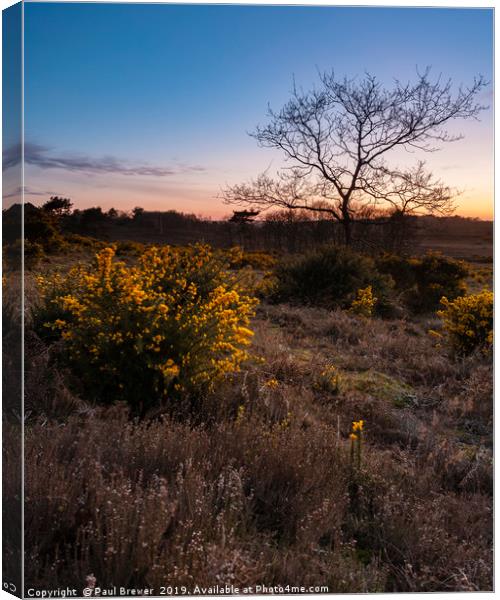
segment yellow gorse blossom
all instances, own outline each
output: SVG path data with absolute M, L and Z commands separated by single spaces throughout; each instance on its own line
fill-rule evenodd
M 197 389 L 212 387 L 216 381 L 225 375 L 237 371 L 246 359 L 253 334 L 249 325 L 258 301 L 239 286 L 224 260 L 207 246 L 197 245 L 185 248 L 153 247 L 141 254 L 136 265 L 130 266 L 116 259 L 113 247 L 98 252 L 94 265 L 73 267 L 66 275 L 56 274 L 38 280 L 47 316 L 46 327 L 61 335 L 64 342 L 69 362 L 92 390 L 89 394 L 121 397 L 125 395 L 131 403 L 149 403 L 170 397 L 175 393 L 190 393 Z
M 445 335 L 451 347 L 459 354 L 469 354 L 477 348 L 487 351 L 491 348 L 493 340 L 493 292 L 485 290 L 478 294 L 459 297 L 451 301 L 444 296 L 441 300 L 442 308 L 437 314 L 442 319 Z
M 329 392 L 333 394 L 339 394 L 341 387 L 341 376 L 339 371 L 335 365 L 327 364 L 320 373 L 315 384 L 316 388 Z
M 276 389 L 278 386 L 279 388 L 279 383 L 277 379 L 276 378 L 272 378 L 265 382 L 265 387 L 273 389 Z
M 245 415 L 246 410 L 244 405 L 239 405 L 238 407 L 236 419 L 236 424 L 239 425 L 243 422 Z
M 352 421 L 352 428 L 351 432 L 349 436 L 351 442 L 350 449 L 351 466 L 356 465 L 358 469 L 361 467 L 363 438 L 364 420 Z
M 374 308 L 378 300 L 373 294 L 372 288 L 371 284 L 365 288 L 358 289 L 356 299 L 352 303 L 350 308 L 350 312 L 366 317 L 371 317 L 373 313 Z

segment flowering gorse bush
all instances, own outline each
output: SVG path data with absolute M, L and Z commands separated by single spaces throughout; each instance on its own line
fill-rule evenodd
M 73 372 L 82 381 L 84 394 L 94 400 L 106 403 L 123 398 L 139 413 L 153 405 L 198 393 L 209 388 L 224 375 L 235 372 L 248 357 L 247 351 L 252 335 L 249 324 L 257 301 L 239 286 L 221 255 L 215 255 L 209 247 L 199 245 L 185 248 L 153 247 L 144 252 L 135 266 L 129 266 L 116 260 L 114 248 L 106 248 L 97 254 L 95 265 L 74 267 L 65 275 L 55 275 L 38 279 L 44 300 L 35 317 L 39 330 L 45 330 L 51 338 L 62 339 L 65 357 Z
M 444 308 L 436 313 L 441 317 L 448 342 L 456 353 L 464 355 L 469 354 L 479 347 L 486 352 L 491 348 L 493 341 L 493 292 L 485 290 L 478 294 L 459 297 L 452 301 L 444 297 L 440 300 Z
M 358 289 L 356 297 L 353 301 L 350 308 L 350 312 L 367 318 L 372 316 L 374 309 L 378 299 L 373 295 L 372 286 L 370 285 L 365 288 Z

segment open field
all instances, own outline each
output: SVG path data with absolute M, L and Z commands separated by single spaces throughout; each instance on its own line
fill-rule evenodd
M 448 256 L 473 262 L 483 263 L 492 262 L 493 258 L 493 222 L 477 222 L 468 227 L 463 227 L 462 230 L 457 230 L 435 227 L 423 228 L 418 237 L 418 244 L 422 252 L 430 250 L 439 251 Z

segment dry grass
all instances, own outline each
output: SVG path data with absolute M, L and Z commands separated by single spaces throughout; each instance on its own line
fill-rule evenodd
M 32 417 L 26 434 L 28 583 L 38 588 L 70 585 L 81 589 L 92 572 L 100 585 L 152 586 L 171 585 L 257 584 L 328 585 L 331 592 L 392 591 L 486 590 L 492 587 L 491 540 L 491 373 L 478 357 L 461 364 L 435 349 L 420 322 L 362 320 L 345 313 L 267 305 L 257 318 L 254 351 L 266 361 L 253 363 L 199 407 L 198 419 L 189 422 L 175 417 L 131 422 L 123 406 L 107 410 L 76 407 L 62 390 L 51 395 L 61 412 L 51 405 Z M 348 437 L 351 419 L 367 419 L 362 470 L 350 467 Z M 326 364 L 338 365 L 341 375 L 340 391 L 334 393 L 313 384 Z M 42 360 L 33 364 L 31 377 L 48 372 Z M 462 436 L 465 421 L 476 424 Z
M 92 573 L 100 586 L 148 587 L 210 585 L 327 585 L 330 592 L 492 590 L 492 370 L 487 358 L 478 355 L 456 361 L 426 333 L 434 324 L 430 318 L 384 320 L 359 318 L 345 312 L 263 304 L 255 320 L 254 360 L 195 408 L 178 406 L 171 414 L 131 421 L 124 406 L 103 409 L 84 404 L 68 390 L 68 377 L 53 364 L 50 353 L 31 332 L 27 337 L 26 515 L 26 585 L 38 589 L 68 586 L 81 590 Z M 353 419 L 366 420 L 361 470 L 351 465 L 348 436 Z M 7 501 L 16 495 L 16 459 L 8 456 L 4 463 Z M 324 378 L 334 367 L 339 375 L 338 385 L 325 385 Z

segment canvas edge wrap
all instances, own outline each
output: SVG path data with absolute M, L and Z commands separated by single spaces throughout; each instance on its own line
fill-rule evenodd
M 2 383 L 3 471 L 2 487 L 3 501 L 3 552 L 2 557 L 3 571 L 2 590 L 18 597 L 23 597 L 23 503 L 24 499 L 23 472 L 23 386 L 24 367 L 23 352 L 24 269 L 23 258 L 24 246 L 23 223 L 23 77 L 23 3 L 20 2 L 2 11 L 3 41 L 3 92 L 2 96 L 3 112 L 3 213 L 2 232 L 5 240 L 9 240 L 9 252 L 3 255 L 3 290 L 2 298 L 3 320 L 3 379 Z

